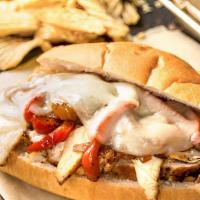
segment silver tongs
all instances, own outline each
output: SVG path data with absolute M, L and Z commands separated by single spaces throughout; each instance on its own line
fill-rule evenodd
M 169 0 L 160 0 L 160 2 L 176 16 L 186 30 L 190 32 L 194 37 L 200 41 L 200 0 L 173 0 L 173 2 Z

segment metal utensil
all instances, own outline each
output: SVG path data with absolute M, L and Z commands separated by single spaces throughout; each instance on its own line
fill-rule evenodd
M 200 41 L 200 24 L 195 20 L 188 14 L 179 8 L 172 2 L 169 0 L 160 0 L 161 3 L 174 14 L 185 29 L 193 36 L 198 40 Z

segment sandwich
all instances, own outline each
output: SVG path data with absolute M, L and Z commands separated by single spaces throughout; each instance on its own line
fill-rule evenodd
M 7 173 L 35 186 L 53 193 L 73 199 L 118 200 L 126 199 L 151 200 L 178 200 L 191 199 L 196 200 L 200 198 L 199 172 L 200 166 L 200 134 L 199 130 L 200 90 L 200 76 L 190 65 L 173 55 L 150 47 L 127 42 L 115 42 L 113 43 L 101 43 L 79 44 L 56 47 L 46 52 L 38 58 L 40 66 L 25 84 L 7 89 L 2 92 L 0 98 L 0 171 Z

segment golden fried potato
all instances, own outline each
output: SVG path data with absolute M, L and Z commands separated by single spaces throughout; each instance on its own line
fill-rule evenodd
M 5 14 L 4 12 L 0 12 L 0 37 L 16 34 L 21 35 L 33 35 L 36 30 L 38 29 L 39 25 L 38 21 L 34 15 L 32 13 L 23 11 L 18 12 L 14 11 L 15 12 L 8 12 Z
M 79 31 L 75 31 L 64 28 L 49 24 L 45 23 L 39 28 L 39 29 L 36 34 L 37 36 L 38 37 L 53 43 L 57 43 L 67 41 L 65 42 L 74 43 L 84 43 L 92 41 L 97 38 L 97 35 L 92 33 L 83 32 Z
M 12 68 L 12 67 L 16 67 L 31 50 L 37 47 L 42 47 L 44 41 L 38 38 L 33 39 L 31 40 L 15 38 L 16 37 L 7 37 L 5 38 L 1 38 L 0 41 L 0 70 L 4 70 Z

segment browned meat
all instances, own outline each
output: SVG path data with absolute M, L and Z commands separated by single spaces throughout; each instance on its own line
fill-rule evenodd
M 101 163 L 101 171 L 102 175 L 107 175 L 118 178 L 123 179 L 127 179 L 136 181 L 137 180 L 135 170 L 133 163 L 127 160 L 121 160 L 117 162 L 115 162 Z M 83 168 L 81 167 L 80 166 L 76 172 L 79 175 L 83 176 L 84 174 Z
M 47 150 L 47 155 L 48 155 L 47 157 L 50 163 L 57 165 L 61 157 L 64 147 L 64 142 L 62 142 L 56 145 L 56 146 L 51 149 Z
M 104 146 L 101 150 L 99 157 L 100 169 L 102 174 L 105 174 L 124 179 L 136 180 L 136 175 L 133 162 L 132 163 L 133 156 L 127 155 L 113 151 L 111 148 L 107 147 Z M 77 151 L 82 151 L 84 150 L 87 143 L 85 143 L 83 144 L 77 145 L 73 148 Z M 81 166 L 77 171 L 76 173 L 80 175 L 84 175 L 84 172 Z
M 74 145 L 73 150 L 73 151 L 78 152 L 84 152 L 89 144 L 89 142 L 87 143 L 78 144 Z
M 200 151 L 199 151 L 195 149 L 192 149 L 182 152 L 173 153 L 168 155 L 169 158 L 172 159 L 188 163 L 196 163 L 200 161 Z
M 107 147 L 103 149 L 100 155 L 100 164 L 101 172 L 104 174 L 109 174 L 116 177 L 124 179 L 136 180 L 136 175 L 134 166 L 132 161 L 134 157 L 129 155 L 126 155 L 121 153 L 117 153 Z M 196 180 L 195 173 L 197 173 L 200 168 L 200 161 L 195 162 L 191 163 L 186 163 L 176 160 L 169 159 L 165 159 L 165 161 L 161 168 L 160 177 L 160 179 L 166 180 L 181 181 L 192 181 Z M 191 150 L 185 153 L 187 156 L 195 153 L 196 156 L 198 152 L 194 151 Z M 149 158 L 141 158 L 140 160 L 146 161 Z
M 125 160 L 121 160 L 117 162 L 112 168 L 112 174 L 113 174 L 123 179 L 128 179 L 136 181 L 137 180 L 136 175 L 136 174 L 133 162 L 132 162 Z
M 103 146 L 100 153 L 99 160 L 101 172 L 103 174 L 108 174 L 115 177 L 123 179 L 137 180 L 136 175 L 136 174 L 133 162 L 134 156 L 129 155 L 113 151 L 110 147 L 106 146 Z M 161 157 L 165 160 L 161 168 L 160 177 L 160 179 L 164 180 L 175 181 L 195 181 L 197 177 L 198 170 L 200 169 L 200 161 L 192 162 L 193 163 L 178 161 L 180 160 L 169 159 L 171 158 Z M 198 154 L 198 152 L 193 149 L 189 150 L 190 151 L 180 153 L 181 156 L 185 158 L 189 155 L 193 155 L 193 156 Z M 83 152 L 85 148 L 88 143 L 83 143 L 85 144 L 76 145 L 74 146 L 74 150 L 79 152 Z M 146 157 L 142 158 L 141 156 L 140 161 L 145 162 L 152 158 L 150 157 Z M 81 167 L 76 171 L 80 175 L 84 175 L 84 173 Z M 199 183 L 200 181 L 200 177 L 199 179 Z
M 190 174 L 198 171 L 200 167 L 200 162 L 194 163 L 186 163 L 178 161 L 173 161 L 175 160 L 166 159 L 164 163 L 161 170 L 161 179 L 168 180 L 178 181 L 182 181 L 184 178 Z

